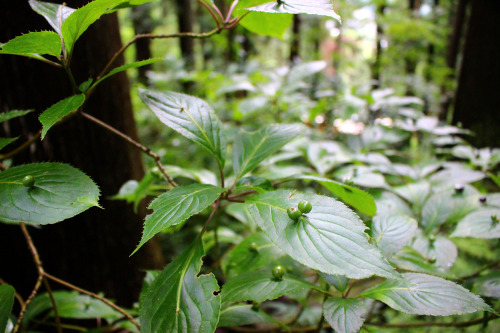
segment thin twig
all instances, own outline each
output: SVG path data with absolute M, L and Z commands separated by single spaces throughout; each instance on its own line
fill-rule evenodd
M 0 156 L 0 161 L 10 158 L 15 155 L 27 148 L 41 136 L 42 130 L 40 129 L 37 133 L 25 142 L 18 147 L 12 151 Z
M 226 17 L 225 22 L 229 22 L 233 13 L 233 12 L 239 1 L 240 0 L 234 0 L 228 12 Z
M 220 199 L 219 199 L 212 205 L 213 209 L 204 225 L 200 234 L 200 238 L 202 236 L 207 229 L 209 224 L 213 218 L 216 212 L 220 206 Z
M 198 0 L 199 3 L 209 11 L 210 14 L 213 18 L 216 23 L 218 29 L 219 28 L 221 27 L 221 24 L 217 16 L 217 15 L 211 7 L 203 0 Z M 219 16 L 223 22 L 224 21 L 223 17 L 220 15 Z M 220 11 L 218 12 L 220 13 Z
M 177 187 L 178 185 L 170 175 L 166 171 L 160 160 L 160 156 L 152 151 L 151 148 L 145 146 L 133 139 L 129 136 L 125 134 L 111 126 L 87 113 L 83 111 L 79 113 L 85 118 L 104 128 L 112 133 L 113 133 L 125 140 L 146 154 L 154 159 L 161 172 L 172 186 Z
M 46 288 L 52 305 L 54 312 L 55 319 L 58 332 L 58 333 L 62 333 L 62 326 L 56 301 L 55 300 L 53 293 L 47 278 L 44 276 L 43 280 L 45 288 Z

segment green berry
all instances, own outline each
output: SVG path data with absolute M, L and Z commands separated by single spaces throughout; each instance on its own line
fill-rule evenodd
M 304 214 L 305 214 L 309 213 L 312 209 L 312 205 L 309 201 L 305 200 L 301 200 L 298 205 L 298 209 Z
M 288 216 L 293 220 L 298 220 L 302 215 L 302 214 L 297 208 L 291 207 L 287 209 Z
M 463 193 L 465 188 L 464 187 L 462 184 L 456 184 L 455 187 L 455 193 L 458 194 L 459 194 Z
M 258 252 L 258 244 L 254 242 L 252 242 L 249 246 L 249 250 L 253 252 Z
M 23 186 L 30 188 L 34 186 L 35 182 L 35 177 L 31 175 L 28 175 L 24 177 L 22 181 Z
M 272 274 L 275 279 L 282 280 L 285 273 L 285 269 L 281 266 L 277 265 L 279 266 L 275 266 L 272 271 Z

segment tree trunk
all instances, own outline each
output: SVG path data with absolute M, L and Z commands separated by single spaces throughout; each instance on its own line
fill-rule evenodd
M 499 146 L 498 129 L 500 122 L 500 114 L 498 110 L 500 103 L 500 96 L 498 89 L 500 82 L 500 40 L 498 33 L 500 29 L 500 21 L 497 16 L 500 11 L 500 2 L 491 0 L 471 0 L 469 23 L 465 41 L 463 59 L 456 98 L 454 119 L 456 123 L 461 122 L 465 127 L 470 129 L 476 134 L 471 141 L 477 146 Z
M 151 33 L 154 28 L 154 23 L 151 17 L 151 6 L 149 3 L 141 6 L 136 7 L 132 9 L 131 13 L 134 30 L 135 34 L 140 34 Z M 140 61 L 149 59 L 152 57 L 151 48 L 151 39 L 143 38 L 136 41 L 135 45 L 136 55 L 136 61 Z M 152 69 L 152 65 L 146 65 L 138 68 L 138 75 L 137 80 L 144 85 L 148 84 L 147 72 Z
M 382 38 L 384 34 L 384 30 L 381 23 L 378 21 L 376 32 L 376 51 L 375 60 L 372 66 L 372 79 L 373 83 L 372 85 L 372 89 L 380 89 L 380 80 L 382 52 Z M 376 20 L 379 21 L 384 17 L 386 6 L 385 1 L 377 6 L 377 10 L 376 11 L 377 15 Z
M 176 0 L 178 24 L 179 32 L 193 32 L 193 13 L 191 4 L 191 0 Z M 194 40 L 191 38 L 180 38 L 180 43 L 181 53 L 185 64 L 185 68 L 189 70 L 193 69 L 195 64 L 194 49 Z
M 13 160 L 15 164 L 39 161 L 56 161 L 68 163 L 87 173 L 100 187 L 102 196 L 100 202 L 103 209 L 93 208 L 67 221 L 38 229 L 30 228 L 34 241 L 40 252 L 41 258 L 48 272 L 82 287 L 95 291 L 103 291 L 106 295 L 125 305 L 130 305 L 137 300 L 142 281 L 142 270 L 161 267 L 162 257 L 155 242 L 150 243 L 139 255 L 128 258 L 141 237 L 143 216 L 136 215 L 130 206 L 121 201 L 109 201 L 109 197 L 117 192 L 122 184 L 129 179 L 140 179 L 144 173 L 139 152 L 114 135 L 80 117 L 76 117 L 53 129 L 42 142 L 38 141 Z M 0 111 L 33 108 L 39 113 L 54 103 L 72 94 L 69 82 L 62 70 L 31 59 L 1 55 L 0 62 L 2 73 L 0 80 Z M 72 69 L 78 83 L 97 75 L 121 44 L 116 13 L 101 19 L 88 30 L 77 43 L 72 63 Z M 131 106 L 127 76 L 123 73 L 106 80 L 96 90 L 85 106 L 85 111 L 99 118 L 132 137 L 137 137 Z M 35 275 L 34 265 L 18 226 L 0 224 L 0 275 L 26 296 L 34 285 Z M 0 40 L 6 41 L 23 33 L 50 28 L 41 16 L 33 12 L 26 1 L 14 1 L 0 4 Z M 36 133 L 41 126 L 34 114 L 23 119 L 9 122 L 9 127 L 4 129 L 14 135 L 21 135 L 24 140 Z M 83 0 L 68 1 L 68 5 L 75 8 L 86 4 Z M 115 66 L 124 61 L 121 57 Z
M 297 63 L 300 62 L 300 37 L 301 23 L 301 19 L 300 15 L 294 15 L 293 18 L 292 35 L 289 59 L 289 61 L 292 66 Z

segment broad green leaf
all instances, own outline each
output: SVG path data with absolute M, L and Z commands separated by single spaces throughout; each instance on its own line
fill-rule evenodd
M 236 302 L 249 301 L 262 302 L 268 300 L 272 300 L 287 294 L 299 291 L 305 289 L 320 289 L 314 285 L 286 273 L 281 280 L 273 277 L 272 272 L 273 266 L 269 265 L 260 269 L 247 272 L 231 278 L 223 285 L 221 295 L 223 302 Z
M 489 208 L 487 209 L 483 209 L 472 213 L 466 216 L 459 222 L 451 236 L 452 237 L 467 237 L 489 239 L 500 238 L 500 224 L 497 219 L 500 218 L 500 209 L 496 208 Z
M 411 183 L 401 186 L 395 187 L 393 191 L 414 205 L 416 211 L 420 213 L 420 210 L 423 206 L 426 200 L 431 193 L 431 187 L 429 183 L 425 182 L 421 182 L 417 183 Z
M 213 274 L 198 276 L 202 263 L 204 252 L 201 242 L 198 238 L 187 250 L 167 266 L 154 281 L 144 299 L 140 313 L 141 329 L 143 333 L 170 332 L 186 333 L 197 332 L 205 332 L 210 333 L 215 331 L 219 317 L 221 302 L 221 297 L 213 295 L 220 289 Z
M 283 0 L 271 2 L 261 5 L 255 7 L 247 8 L 247 10 L 270 13 L 278 13 L 301 14 L 308 14 L 328 16 L 331 17 L 340 22 L 341 21 L 340 17 L 333 9 L 333 3 L 329 0 Z
M 49 129 L 54 125 L 60 120 L 71 113 L 76 110 L 85 102 L 85 97 L 84 93 L 79 95 L 71 96 L 53 105 L 47 109 L 39 116 L 39 120 L 43 126 L 41 139 L 43 140 Z
M 300 135 L 302 127 L 298 125 L 272 125 L 255 132 L 250 132 L 242 131 L 235 141 L 233 151 L 233 167 L 237 179 L 239 179 L 249 172 L 256 168 L 262 161 L 269 157 L 290 141 Z
M 126 69 L 136 68 L 144 66 L 163 60 L 164 59 L 154 58 L 153 59 L 149 59 L 132 63 L 126 64 L 113 69 L 109 73 L 105 75 L 93 84 L 94 87 L 104 80 L 116 74 L 128 70 Z
M 386 280 L 379 285 L 363 292 L 359 297 L 364 297 L 378 300 L 388 305 L 394 309 L 408 314 L 442 316 L 457 315 L 479 311 L 494 311 L 478 296 L 473 294 L 461 286 L 450 281 L 434 276 L 416 273 L 403 273 L 404 280 Z
M 406 245 L 402 250 L 397 253 L 390 259 L 391 263 L 395 264 L 399 268 L 404 270 L 430 274 L 443 276 L 444 275 L 442 270 L 432 264 L 430 258 L 426 258 L 420 253 L 416 250 Z
M 249 304 L 239 304 L 228 307 L 221 311 L 218 326 L 219 327 L 239 326 L 257 324 L 270 323 L 274 322 L 271 317 L 263 311 L 259 309 L 252 309 L 253 305 Z
M 161 195 L 150 204 L 149 208 L 154 212 L 146 217 L 142 239 L 133 254 L 149 240 L 161 231 L 182 223 L 193 215 L 197 214 L 215 202 L 224 189 L 210 185 L 202 184 L 192 184 L 175 188 Z
M 341 183 L 336 181 L 321 177 L 303 175 L 291 177 L 293 179 L 301 179 L 317 181 L 329 191 L 343 202 L 349 205 L 355 209 L 369 216 L 373 216 L 377 213 L 377 208 L 374 200 L 372 196 L 366 192 L 358 188 Z
M 273 14 L 257 12 L 253 12 L 246 15 L 242 20 L 240 24 L 245 28 L 250 31 L 257 34 L 265 36 L 277 37 L 283 39 L 285 33 L 291 25 L 293 20 L 292 15 L 288 14 Z
M 328 141 L 324 141 L 316 142 L 312 141 L 307 144 L 307 158 L 310 164 L 317 170 L 319 174 L 324 175 L 328 173 L 332 169 L 338 166 L 351 161 L 352 158 L 346 148 L 340 143 Z M 299 77 L 299 81 L 301 76 L 306 74 L 299 72 L 295 68 L 290 71 L 289 75 L 293 75 Z
M 405 215 L 378 215 L 373 218 L 373 220 L 371 228 L 373 237 L 376 241 L 379 248 L 385 256 L 389 257 L 400 250 L 411 241 L 417 229 L 417 221 L 410 217 Z
M 34 111 L 35 110 L 15 110 L 7 112 L 1 113 L 0 114 L 0 123 L 19 117 L 23 116 L 30 113 Z
M 411 209 L 407 203 L 402 199 L 398 196 L 390 192 L 383 191 L 379 195 L 375 196 L 375 200 L 377 208 L 377 214 L 382 216 L 383 215 L 406 215 L 412 217 L 413 213 Z
M 9 285 L 0 285 L 0 332 L 5 332 L 8 321 L 11 314 L 14 302 L 15 292 L 14 288 Z
M 15 137 L 17 138 L 0 138 L 0 150 L 2 149 L 11 143 L 17 140 L 20 137 Z
M 0 221 L 11 223 L 25 222 L 32 225 L 56 223 L 74 216 L 94 206 L 98 206 L 99 190 L 92 180 L 82 172 L 66 164 L 58 163 L 33 163 L 10 168 L 0 173 Z M 35 179 L 35 185 L 30 188 L 23 186 L 22 181 L 26 175 L 32 175 Z
M 277 260 L 285 254 L 262 232 L 258 232 L 246 238 L 226 255 L 222 260 L 222 266 L 225 272 L 225 275 L 229 277 L 241 274 L 245 272 L 250 272 L 255 270 L 256 268 L 264 266 L 270 263 L 277 263 Z M 251 243 L 255 243 L 258 246 L 256 250 L 251 248 Z
M 340 202 L 328 197 L 313 194 L 299 193 L 287 190 L 279 190 L 252 197 L 247 200 L 248 209 L 251 215 L 260 227 L 266 232 L 273 242 L 294 259 L 303 264 L 319 271 L 330 274 L 340 274 L 352 278 L 365 278 L 374 274 L 386 277 L 395 278 L 399 276 L 383 257 L 377 248 L 368 242 L 368 237 L 364 232 L 366 227 L 357 215 Z M 312 211 L 296 221 L 291 220 L 288 216 L 287 209 L 291 207 L 297 207 L 300 200 L 308 200 L 312 205 Z
M 342 275 L 337 274 L 333 275 L 326 274 L 324 273 L 320 273 L 323 278 L 328 284 L 332 286 L 339 291 L 343 293 L 344 292 L 349 288 L 349 279 Z
M 42 31 L 38 32 L 30 32 L 14 38 L 1 46 L 0 54 L 28 55 L 31 54 L 42 55 L 50 55 L 58 57 L 61 52 L 62 44 L 60 36 L 56 33 L 51 31 Z
M 157 92 L 145 89 L 139 89 L 139 95 L 143 101 L 155 114 L 163 123 L 178 132 L 184 136 L 200 145 L 214 155 L 222 168 L 224 166 L 226 151 L 226 140 L 221 123 L 214 111 L 207 103 L 198 98 L 191 96 L 173 92 Z
M 500 271 L 495 271 L 486 275 L 482 276 L 475 281 L 474 292 L 484 296 L 489 297 L 500 299 Z
M 447 238 L 442 236 L 434 236 L 431 238 L 423 234 L 422 230 L 418 230 L 411 246 L 429 260 L 436 266 L 440 268 L 444 272 L 448 271 L 456 261 L 458 254 L 457 248 L 453 242 Z
M 33 0 L 29 0 L 29 4 L 33 10 L 44 17 L 55 31 L 61 36 L 61 27 L 66 18 L 76 10 L 66 6 L 53 3 L 39 1 Z
M 342 298 L 330 297 L 325 302 L 323 306 L 323 313 L 326 320 L 337 333 L 355 333 L 359 331 L 364 321 L 369 309 L 367 307 L 364 299 Z
M 475 182 L 485 178 L 485 173 L 467 168 L 462 164 L 457 165 L 448 165 L 448 168 L 440 171 L 432 175 L 429 179 L 433 186 L 443 186 L 450 185 L 452 186 L 457 183 L 466 184 Z

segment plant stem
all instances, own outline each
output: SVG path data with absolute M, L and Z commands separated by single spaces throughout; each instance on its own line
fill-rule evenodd
M 154 159 L 157 165 L 164 176 L 172 186 L 177 187 L 178 185 L 170 175 L 166 171 L 160 160 L 160 156 L 157 154 L 151 151 L 151 148 L 145 146 L 133 139 L 129 136 L 125 134 L 111 126 L 87 113 L 83 111 L 79 113 L 85 118 L 89 120 L 122 138 L 128 142 Z
M 25 142 L 18 147 L 12 151 L 0 156 L 0 161 L 10 158 L 15 155 L 19 153 L 28 147 L 34 142 L 41 136 L 42 130 L 40 129 L 37 133 Z
M 203 0 L 198 0 L 199 3 L 208 10 L 210 14 L 213 18 L 216 23 L 217 27 L 218 28 L 222 27 L 221 26 L 220 22 L 216 14 L 212 8 Z M 220 14 L 219 16 L 223 21 L 223 19 Z
M 58 331 L 58 333 L 62 333 L 62 326 L 56 301 L 55 300 L 53 293 L 47 278 L 44 276 L 43 280 L 45 288 L 46 288 L 52 305 L 56 322 L 56 326 Z

